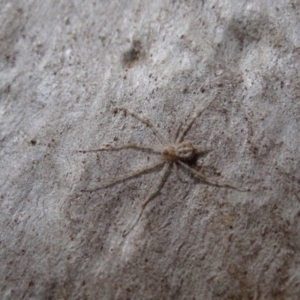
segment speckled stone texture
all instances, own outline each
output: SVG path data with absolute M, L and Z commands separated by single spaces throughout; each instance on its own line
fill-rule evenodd
M 257 1 L 235 0 L 189 1 L 82 1 L 76 0 L 10 1 L 2 0 L 0 8 L 0 225 L 0 299 L 206 299 L 300 299 L 300 289 L 300 124 L 300 1 L 273 0 Z M 173 171 L 158 195 L 149 204 L 136 227 L 124 238 L 122 234 L 137 216 L 145 199 L 157 183 L 161 169 L 157 169 L 94 192 L 80 191 L 155 162 L 157 155 L 132 149 L 110 152 L 82 153 L 78 150 L 130 143 L 155 145 L 160 142 L 146 125 L 116 109 L 122 106 L 151 121 L 168 141 L 179 125 L 183 124 L 212 99 L 213 103 L 195 122 L 187 134 L 186 139 L 211 150 L 191 163 L 192 167 L 209 178 L 251 190 L 244 192 L 207 185 L 180 168 L 180 177 Z

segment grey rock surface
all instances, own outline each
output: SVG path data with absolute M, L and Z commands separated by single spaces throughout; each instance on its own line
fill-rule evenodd
M 299 164 L 300 80 L 300 1 L 248 1 L 244 0 L 188 1 L 48 1 L 3 1 L 0 7 L 0 160 L 1 239 L 0 299 L 300 299 L 300 177 Z M 125 238 L 121 235 L 136 218 L 146 197 L 156 186 L 161 171 L 158 167 L 152 171 L 93 192 L 82 191 L 157 161 L 158 155 L 133 149 L 80 154 L 79 150 L 94 149 L 107 144 L 118 145 L 129 143 L 156 145 L 160 142 L 146 125 L 118 110 L 122 106 L 151 121 L 169 142 L 173 132 L 213 99 L 211 104 L 195 122 L 185 137 L 195 144 L 210 148 L 209 152 L 192 162 L 191 166 L 208 178 L 251 190 L 247 192 L 205 184 L 180 168 L 178 177 L 173 170 L 159 193 L 148 205 L 138 223 Z

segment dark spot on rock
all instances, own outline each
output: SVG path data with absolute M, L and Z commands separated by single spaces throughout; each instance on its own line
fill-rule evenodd
M 126 68 L 127 67 L 131 68 L 134 64 L 135 63 L 141 59 L 144 55 L 141 42 L 137 40 L 134 40 L 131 47 L 128 51 L 123 54 L 123 64 Z

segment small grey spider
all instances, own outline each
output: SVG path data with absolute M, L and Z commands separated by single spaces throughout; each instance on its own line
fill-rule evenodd
M 177 167 L 179 165 L 194 175 L 195 177 L 208 184 L 219 187 L 225 187 L 244 192 L 248 191 L 248 190 L 237 188 L 231 185 L 212 180 L 190 167 L 186 162 L 193 160 L 195 157 L 208 151 L 206 148 L 197 145 L 193 145 L 190 141 L 183 139 L 189 130 L 197 117 L 201 115 L 204 110 L 208 108 L 213 101 L 211 101 L 206 107 L 200 110 L 186 123 L 185 127 L 181 131 L 181 126 L 176 130 L 171 143 L 167 142 L 165 138 L 160 134 L 149 120 L 141 118 L 136 114 L 124 108 L 115 109 L 114 112 L 120 110 L 130 115 L 141 122 L 150 127 L 153 132 L 161 143 L 161 145 L 148 145 L 126 144 L 118 146 L 113 146 L 107 145 L 97 149 L 89 150 L 84 150 L 78 151 L 82 153 L 104 151 L 112 151 L 131 148 L 141 150 L 145 150 L 160 154 L 161 159 L 157 162 L 140 169 L 124 175 L 110 179 L 100 186 L 94 189 L 85 189 L 81 192 L 91 192 L 99 190 L 112 185 L 116 183 L 139 175 L 150 170 L 163 165 L 163 166 L 160 176 L 156 185 L 148 195 L 142 205 L 141 210 L 137 218 L 129 230 L 123 232 L 123 237 L 128 235 L 139 221 L 146 207 L 152 199 L 153 200 L 160 191 L 167 179 L 173 166 L 178 177 L 180 177 Z

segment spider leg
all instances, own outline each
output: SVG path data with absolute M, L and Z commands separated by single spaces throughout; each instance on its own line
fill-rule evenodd
M 176 143 L 176 139 L 177 139 L 179 133 L 182 126 L 181 122 L 177 129 L 178 130 L 174 131 L 172 138 L 172 142 Z
M 84 189 L 80 191 L 84 192 L 93 192 L 107 187 L 115 184 L 119 182 L 130 178 L 135 177 L 150 170 L 160 166 L 161 165 L 165 163 L 160 161 L 150 165 L 146 166 L 141 169 L 125 174 L 121 176 L 115 177 L 108 181 L 107 181 L 99 187 L 90 189 Z
M 154 134 L 155 134 L 162 144 L 167 144 L 167 142 L 164 137 L 160 134 L 150 121 L 146 119 L 144 119 L 140 117 L 136 114 L 135 113 L 128 110 L 124 108 L 118 108 L 123 111 L 129 114 L 133 117 L 140 121 L 141 122 L 145 124 L 149 127 L 150 127 Z
M 298 196 L 296 192 L 293 192 L 296 197 L 297 197 L 298 201 L 300 201 L 300 197 Z
M 194 145 L 194 147 L 196 150 L 196 154 L 203 154 L 207 153 L 211 151 L 211 148 L 203 146 L 198 145 Z
M 141 210 L 137 218 L 133 224 L 129 229 L 129 230 L 123 232 L 122 236 L 124 237 L 128 235 L 133 229 L 139 221 L 146 207 L 149 203 L 149 202 L 155 198 L 155 197 L 159 192 L 163 186 L 166 180 L 169 175 L 171 168 L 171 166 L 172 164 L 168 162 L 164 162 L 165 164 L 164 168 L 162 170 L 161 175 L 155 188 L 147 197 L 141 208 Z
M 224 183 L 220 183 L 217 181 L 212 180 L 207 178 L 207 177 L 190 167 L 186 164 L 181 161 L 178 161 L 179 164 L 189 171 L 196 177 L 204 182 L 205 182 L 211 185 L 219 187 L 225 187 L 237 190 L 241 192 L 247 192 L 250 190 L 246 189 L 243 189 L 235 187 L 229 184 Z
M 185 183 L 189 183 L 188 182 L 185 178 L 184 179 L 181 173 L 179 172 L 178 167 L 176 161 L 174 164 L 174 169 L 177 176 L 179 180 Z
M 209 107 L 216 98 L 215 96 L 213 99 L 213 100 L 208 103 L 208 105 L 207 105 L 196 113 L 190 120 L 186 125 L 183 130 L 179 135 L 177 138 L 176 143 L 177 144 L 181 142 L 188 131 L 189 130 L 196 119 L 198 117 Z
M 123 149 L 127 149 L 131 148 L 139 150 L 149 150 L 157 153 L 159 151 L 156 151 L 154 147 L 149 146 L 145 145 L 139 145 L 132 143 L 131 144 L 127 144 L 118 146 L 107 146 L 101 147 L 97 149 L 85 150 L 80 150 L 79 152 L 83 153 L 92 152 L 107 151 L 112 150 L 110 151 L 115 151 Z

